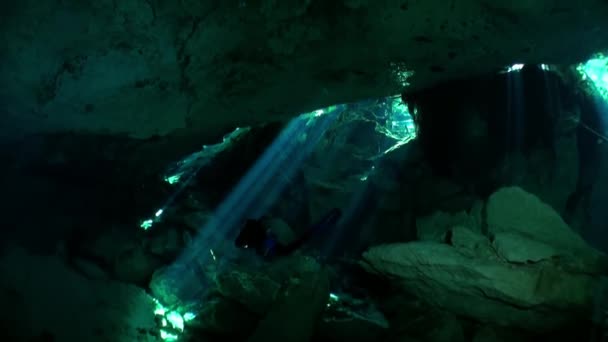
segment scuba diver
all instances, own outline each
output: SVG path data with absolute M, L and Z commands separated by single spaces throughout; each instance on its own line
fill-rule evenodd
M 306 232 L 299 237 L 290 239 L 280 239 L 277 230 L 269 226 L 268 222 L 265 218 L 259 219 L 248 219 L 235 241 L 235 245 L 240 248 L 248 249 L 252 249 L 259 255 L 263 257 L 285 256 L 290 254 L 297 250 L 315 234 L 323 230 L 329 229 L 335 225 L 341 217 L 342 213 L 340 209 L 336 208 L 331 210 L 316 223 L 309 228 Z

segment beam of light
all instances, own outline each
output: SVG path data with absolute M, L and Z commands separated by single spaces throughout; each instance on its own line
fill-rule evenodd
M 353 164 L 353 178 L 329 173 L 326 178 L 316 178 L 319 182 L 335 186 L 337 192 L 347 192 L 348 196 L 340 196 L 343 200 L 338 204 L 332 203 L 342 209 L 343 215 L 339 222 L 330 230 L 324 233 L 323 240 L 319 242 L 321 254 L 324 258 L 333 258 L 338 256 L 340 244 L 346 241 L 353 246 L 363 245 L 366 235 L 371 234 L 371 225 L 361 224 L 375 212 L 377 203 L 375 193 L 377 186 L 377 177 L 382 177 L 386 174 L 376 172 L 377 166 L 386 155 L 400 148 L 416 137 L 417 132 L 414 121 L 406 105 L 402 103 L 401 95 L 389 97 L 352 104 L 345 116 L 349 119 L 343 125 L 354 125 L 350 127 L 332 127 L 332 135 L 340 136 L 346 132 L 357 135 L 359 144 L 365 146 L 376 145 L 375 148 L 365 148 L 361 149 L 355 144 L 353 151 L 350 155 L 350 161 L 344 160 L 343 164 Z M 343 153 L 343 142 L 337 139 L 335 143 L 324 145 L 323 161 L 316 161 L 322 163 L 327 162 L 331 163 L 332 155 Z M 360 227 L 354 235 L 351 228 L 354 224 Z M 404 158 L 402 153 L 398 158 Z M 365 126 L 359 123 L 366 122 Z
M 203 265 L 212 264 L 215 257 L 213 249 L 220 247 L 224 249 L 231 247 L 239 232 L 242 222 L 247 218 L 258 217 L 265 213 L 276 200 L 292 177 L 315 147 L 327 129 L 344 109 L 344 104 L 301 115 L 290 122 L 278 136 L 220 205 L 216 209 L 214 214 L 175 262 L 172 267 L 168 267 L 163 276 L 179 279 L 175 294 L 184 303 L 200 300 L 207 289 L 202 279 L 183 274 L 182 270 L 192 264 Z M 221 266 L 222 260 L 217 260 L 217 263 Z M 228 242 L 229 247 L 222 244 Z
M 351 164 L 352 177 L 346 176 L 343 171 L 337 174 L 328 173 L 324 175 L 322 171 L 314 178 L 321 184 L 329 184 L 337 192 L 348 191 L 348 200 L 332 204 L 341 208 L 343 213 L 342 217 L 338 223 L 324 234 L 322 241 L 318 241 L 322 257 L 327 258 L 335 257 L 341 242 L 353 240 L 352 230 L 348 229 L 354 225 L 360 225 L 363 217 L 368 217 L 375 206 L 373 195 L 377 183 L 373 181 L 375 177 L 383 177 L 376 172 L 376 165 L 388 154 L 405 145 L 416 137 L 417 133 L 416 125 L 406 105 L 402 101 L 401 96 L 391 96 L 386 98 L 376 99 L 371 99 L 351 104 L 338 123 L 331 128 L 331 136 L 336 138 L 329 141 L 323 145 L 323 153 L 315 161 L 322 165 L 332 165 L 332 160 L 338 155 L 349 153 L 348 157 L 340 156 L 343 165 Z M 342 136 L 352 136 L 357 135 L 357 140 L 345 151 Z M 362 243 L 361 239 L 356 238 L 355 244 Z M 360 229 L 355 235 L 362 234 Z M 331 209 L 324 207 L 320 211 Z
M 416 136 L 416 128 L 406 106 L 402 104 L 400 96 L 395 96 L 383 99 L 371 101 L 371 105 L 364 105 L 369 115 L 363 116 L 351 111 L 359 107 L 335 106 L 305 114 L 291 121 L 222 203 L 200 233 L 172 266 L 165 270 L 164 277 L 177 285 L 174 290 L 181 303 L 171 303 L 171 309 L 164 309 L 162 314 L 166 324 L 161 327 L 169 340 L 179 335 L 179 330 L 170 329 L 169 312 L 181 313 L 184 322 L 194 319 L 195 314 L 203 305 L 204 295 L 209 279 L 208 271 L 199 272 L 206 265 L 210 265 L 211 273 L 220 271 L 227 256 L 221 243 L 226 241 L 231 245 L 240 228 L 243 218 L 255 217 L 264 213 L 275 201 L 290 179 L 317 144 L 326 130 L 343 111 L 349 110 L 343 115 L 351 124 L 361 120 L 373 122 L 375 127 L 370 133 L 370 141 L 377 140 L 381 142 L 378 158 L 406 143 Z M 352 216 L 359 208 L 365 194 L 363 185 L 345 206 L 345 216 Z M 329 250 L 339 241 L 343 227 L 336 227 L 326 240 L 334 242 L 326 246 Z M 373 172 L 375 167 L 371 164 L 368 170 L 357 177 L 364 182 Z M 184 168 L 177 167 L 172 170 L 181 176 L 187 173 Z M 186 159 L 187 163 L 182 161 L 178 166 L 192 165 L 195 158 Z M 333 304 L 337 298 L 334 294 L 329 299 Z M 339 129 L 340 124 L 332 126 L 332 130 Z M 188 269 L 197 271 L 187 273 Z
M 498 73 L 508 73 L 521 71 L 526 65 L 527 64 L 520 63 L 516 64 L 513 64 L 502 69 L 503 70 Z M 551 65 L 547 64 L 540 64 L 539 66 L 541 70 L 545 71 L 549 71 L 554 69 L 555 67 Z
M 521 73 L 512 71 L 521 71 L 525 65 L 523 64 L 515 64 L 509 68 L 511 73 L 506 76 L 507 80 L 507 102 L 505 105 L 507 109 L 506 128 L 504 138 L 505 139 L 504 144 L 515 151 L 519 151 L 522 147 L 523 141 L 523 133 L 525 129 L 524 89 L 523 80 Z M 510 152 L 507 157 L 508 158 L 512 157 L 511 156 Z

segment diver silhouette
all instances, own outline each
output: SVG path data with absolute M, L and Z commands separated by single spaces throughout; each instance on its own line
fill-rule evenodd
M 235 245 L 240 248 L 248 249 L 252 249 L 259 255 L 264 257 L 287 256 L 300 248 L 316 234 L 320 232 L 331 228 L 338 222 L 342 215 L 341 209 L 333 208 L 316 223 L 310 227 L 300 236 L 288 243 L 281 243 L 275 233 L 264 224 L 263 219 L 248 219 L 235 241 Z

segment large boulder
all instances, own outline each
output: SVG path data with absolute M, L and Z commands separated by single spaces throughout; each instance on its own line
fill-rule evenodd
M 537 253 L 544 254 L 544 259 L 551 257 L 558 257 L 562 259 L 564 264 L 577 263 L 572 268 L 583 272 L 598 273 L 607 270 L 606 256 L 588 245 L 577 233 L 570 228 L 553 208 L 542 202 L 535 196 L 524 191 L 517 187 L 509 187 L 498 190 L 490 197 L 487 204 L 487 226 L 488 232 L 499 252 L 511 262 L 539 261 Z
M 329 279 L 326 269 L 319 272 L 313 272 L 303 275 L 298 282 L 294 282 L 287 286 L 277 299 L 270 310 L 260 322 L 257 328 L 247 341 L 251 342 L 282 341 L 306 342 L 311 341 L 317 322 L 326 306 L 329 295 Z
M 388 277 L 392 282 L 434 306 L 480 321 L 503 326 L 511 326 L 538 331 L 547 331 L 589 315 L 594 294 L 600 275 L 605 272 L 604 261 L 605 256 L 589 247 L 565 224 L 554 210 L 533 196 L 518 188 L 504 188 L 492 195 L 487 204 L 487 236 L 475 228 L 470 229 L 461 225 L 452 227 L 445 242 L 433 241 L 424 241 L 376 246 L 364 253 L 362 265 L 369 271 Z

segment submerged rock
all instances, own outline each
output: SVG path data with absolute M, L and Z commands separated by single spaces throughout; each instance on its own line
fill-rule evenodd
M 346 293 L 333 294 L 332 292 L 316 331 L 315 340 L 330 341 L 373 342 L 381 340 L 388 332 L 389 324 L 384 315 L 380 312 L 369 298 L 364 299 L 356 298 Z
M 600 274 L 608 271 L 608 262 L 604 254 L 592 248 L 574 231 L 568 226 L 557 212 L 534 196 L 517 187 L 507 187 L 499 190 L 489 198 L 487 206 L 487 219 L 488 233 L 499 241 L 494 243 L 506 257 L 508 261 L 517 262 L 527 258 L 531 261 L 541 258 L 559 257 L 563 259 L 562 264 L 567 266 L 573 271 Z M 511 245 L 505 248 L 506 243 Z M 516 243 L 511 243 L 516 239 Z
M 230 270 L 221 272 L 206 271 L 205 278 L 210 279 L 208 295 L 201 303 L 195 319 L 191 324 L 192 334 L 196 336 L 214 335 L 221 339 L 243 339 L 250 335 L 252 340 L 297 340 L 308 341 L 312 336 L 327 341 L 343 341 L 347 336 L 351 340 L 370 342 L 375 341 L 387 332 L 388 324 L 382 314 L 367 300 L 359 299 L 344 293 L 330 295 L 329 288 L 328 270 L 317 262 L 314 258 L 298 255 L 293 255 L 264 265 L 263 269 L 232 264 Z M 165 277 L 167 271 L 159 270 L 151 283 L 152 293 L 162 302 L 176 303 L 178 299 L 175 295 L 176 282 L 181 282 L 177 277 Z M 187 270 L 183 268 L 175 274 L 184 274 Z
M 259 315 L 249 311 L 242 305 L 234 301 L 224 298 L 213 298 L 206 302 L 202 310 L 198 315 L 199 318 L 196 322 L 193 328 L 204 332 L 208 334 L 212 334 L 220 336 L 228 336 L 241 339 L 244 339 L 253 332 L 259 319 Z
M 177 255 L 183 246 L 184 239 L 179 231 L 175 229 L 168 229 L 159 233 L 153 235 L 150 239 L 145 242 L 146 243 L 147 251 L 154 255 L 161 256 L 172 256 Z
M 241 304 L 251 311 L 258 314 L 265 314 L 270 308 L 277 295 L 280 288 L 280 284 L 263 274 L 255 272 L 249 272 L 235 270 L 217 276 L 217 291 L 223 296 L 231 299 Z
M 3 327 L 0 336 L 1 341 L 114 341 L 121 342 L 144 341 L 157 341 L 158 333 L 154 319 L 155 304 L 144 290 L 131 285 L 105 280 L 94 280 L 88 279 L 72 271 L 58 257 L 47 257 L 30 255 L 22 249 L 12 249 L 0 261 L 0 302 L 9 305 L 10 310 L 4 310 L 0 316 L 0 322 L 14 322 Z
M 137 247 L 122 253 L 114 260 L 113 267 L 114 274 L 117 279 L 123 281 L 140 285 L 146 283 L 158 267 L 162 266 L 162 261 L 157 257 L 145 251 L 143 247 Z
M 488 230 L 493 240 L 464 227 L 452 227 L 450 244 L 432 241 L 426 241 L 376 246 L 364 253 L 362 265 L 369 271 L 388 277 L 392 282 L 436 307 L 483 322 L 540 331 L 547 331 L 577 320 L 590 313 L 591 305 L 598 278 L 594 274 L 603 273 L 601 260 L 606 257 L 591 248 L 562 221 L 558 214 L 535 197 L 517 188 L 501 189 L 489 198 L 487 213 Z
M 506 342 L 517 341 L 524 342 L 531 341 L 535 341 L 538 339 L 529 339 L 527 338 L 519 332 L 508 329 L 496 327 L 485 325 L 476 330 L 473 337 L 472 342 Z
M 250 337 L 247 341 L 252 342 L 280 341 L 307 342 L 311 340 L 317 322 L 326 305 L 329 294 L 329 280 L 327 272 L 323 271 L 319 272 L 313 272 L 303 275 L 298 283 L 293 283 L 284 290 L 265 317 L 262 319 L 254 333 Z
M 433 317 L 433 327 L 423 332 L 418 338 L 424 341 L 435 342 L 464 342 L 465 340 L 463 328 L 460 322 L 454 315 L 446 313 L 440 313 Z

